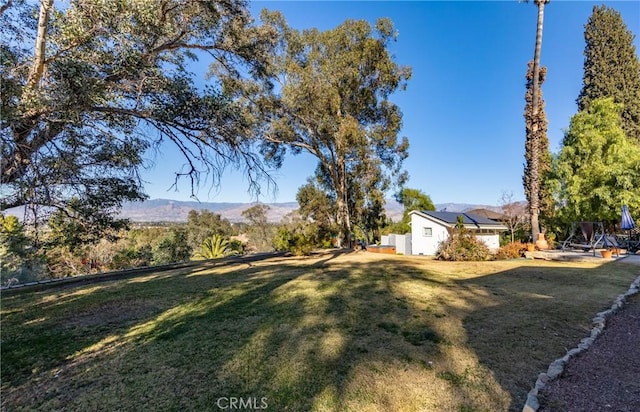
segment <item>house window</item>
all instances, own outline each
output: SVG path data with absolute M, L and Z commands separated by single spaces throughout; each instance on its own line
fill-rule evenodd
M 432 237 L 432 228 L 430 227 L 423 227 L 423 236 L 428 237 Z

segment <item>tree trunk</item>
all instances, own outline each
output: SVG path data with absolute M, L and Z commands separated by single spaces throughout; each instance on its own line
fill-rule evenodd
M 35 41 L 34 54 L 34 60 L 30 70 L 26 88 L 29 91 L 35 88 L 42 77 L 44 72 L 45 58 L 46 41 L 49 18 L 50 12 L 52 8 L 53 0 L 41 0 L 40 7 L 37 31 L 37 36 Z
M 26 168 L 31 161 L 31 157 L 48 139 L 52 139 L 53 134 L 49 127 L 39 132 L 28 142 L 28 138 L 33 131 L 37 124 L 38 113 L 36 106 L 38 85 L 43 76 L 45 68 L 46 47 L 47 33 L 50 13 L 53 7 L 53 0 L 41 0 L 40 5 L 37 32 L 34 47 L 34 56 L 27 80 L 20 99 L 21 113 L 19 120 L 13 129 L 14 149 L 8 153 L 4 152 L 0 162 L 0 182 L 4 184 L 13 182 L 23 176 Z M 2 207 L 11 207 L 4 203 Z
M 538 96 L 539 82 L 540 56 L 541 52 L 543 26 L 544 12 L 544 5 L 550 0 L 534 0 L 538 9 L 536 38 L 534 54 L 533 73 L 532 108 L 532 117 L 533 121 L 532 128 L 532 148 L 530 168 L 530 176 L 531 180 L 530 191 L 530 212 L 532 236 L 532 241 L 536 241 L 540 233 L 539 218 L 539 205 L 540 183 L 539 166 L 540 150 L 538 126 L 537 122 L 539 107 L 539 94 Z
M 12 6 L 12 0 L 7 0 L 7 1 L 4 5 L 0 6 L 0 16 L 9 8 Z
M 351 247 L 351 226 L 349 210 L 347 199 L 347 180 L 345 162 L 344 158 L 339 157 L 337 163 L 337 169 L 336 173 L 337 179 L 335 183 L 336 191 L 336 198 L 337 214 L 336 219 L 339 231 L 338 236 L 338 247 L 342 248 L 343 247 L 347 248 Z
M 344 200 L 340 199 L 341 193 L 337 193 L 338 197 L 336 204 L 337 204 L 337 222 L 339 230 L 338 237 L 338 247 L 349 247 L 350 239 L 350 222 L 348 210 L 348 206 Z

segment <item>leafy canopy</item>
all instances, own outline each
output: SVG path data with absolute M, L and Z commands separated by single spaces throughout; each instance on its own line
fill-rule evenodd
M 149 149 L 163 143 L 173 144 L 183 156 L 184 166 L 176 172 L 176 181 L 182 177 L 189 178 L 194 191 L 203 180 L 216 183 L 223 168 L 230 163 L 243 166 L 255 191 L 259 190 L 258 182 L 266 175 L 266 164 L 254 151 L 256 118 L 247 117 L 238 100 L 223 93 L 217 81 L 245 78 L 268 87 L 266 73 L 276 34 L 273 28 L 254 24 L 244 1 L 238 0 L 208 2 L 191 0 L 105 1 L 71 0 L 66 8 L 56 9 L 52 0 L 38 2 L 12 2 L 0 16 L 0 27 L 7 40 L 0 47 L 1 102 L 0 137 L 2 141 L 0 176 L 4 190 L 0 206 L 4 208 L 28 204 L 68 210 L 73 200 L 72 219 L 89 221 L 97 212 L 99 220 L 107 222 L 124 200 L 140 200 L 145 197 L 139 171 L 147 165 L 144 157 Z M 208 86 L 200 87 L 187 65 L 200 59 L 216 61 L 218 77 Z
M 191 210 L 188 214 L 186 227 L 188 235 L 188 243 L 194 250 L 202 245 L 205 240 L 215 235 L 219 235 L 226 237 L 233 235 L 233 229 L 231 224 L 226 218 L 222 218 L 221 215 L 212 212 L 208 210 L 200 210 L 202 211 Z
M 267 215 L 271 208 L 267 205 L 258 203 L 241 212 L 242 217 L 248 221 L 247 230 L 247 234 L 249 238 L 249 244 L 256 251 L 261 252 L 265 252 L 273 250 L 274 227 L 268 222 L 268 217 Z
M 340 231 L 340 239 L 348 238 L 353 223 L 373 224 L 384 200 L 383 194 L 393 183 L 402 182 L 405 176 L 401 171 L 401 164 L 408 154 L 408 142 L 406 138 L 398 139 L 402 117 L 399 108 L 388 99 L 391 94 L 404 87 L 410 76 L 410 68 L 397 65 L 388 50 L 389 43 L 396 38 L 390 19 L 379 19 L 374 28 L 366 21 L 347 20 L 334 29 L 322 32 L 316 29 L 298 31 L 288 26 L 280 13 L 264 13 L 264 18 L 280 29 L 280 41 L 273 74 L 279 87 L 274 90 L 273 108 L 269 113 L 270 121 L 264 135 L 266 142 L 262 150 L 271 158 L 280 159 L 288 149 L 294 153 L 307 152 L 319 159 L 315 177 L 319 187 L 336 203 L 336 222 Z
M 562 208 L 561 213 L 565 221 L 594 221 L 615 222 L 619 220 L 622 204 L 628 204 L 631 211 L 636 213 L 640 211 L 640 147 L 626 137 L 621 127 L 621 117 L 622 105 L 614 103 L 612 98 L 593 100 L 588 109 L 580 112 L 573 117 L 562 144 L 563 146 L 556 163 L 557 187 L 558 197 Z
M 396 196 L 397 201 L 404 206 L 403 222 L 407 223 L 410 222 L 410 218 L 409 213 L 414 210 L 435 211 L 436 209 L 430 197 L 419 189 L 403 188 Z

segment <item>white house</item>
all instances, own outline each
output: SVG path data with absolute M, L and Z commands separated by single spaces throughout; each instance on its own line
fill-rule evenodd
M 499 236 L 500 232 L 508 230 L 506 226 L 488 218 L 468 213 L 456 212 L 416 211 L 410 212 L 411 221 L 412 253 L 415 255 L 426 255 L 431 256 L 435 255 L 440 242 L 447 240 L 455 228 L 458 220 L 458 216 L 462 216 L 464 227 L 474 233 L 478 239 L 484 242 L 490 250 L 494 251 L 499 248 Z

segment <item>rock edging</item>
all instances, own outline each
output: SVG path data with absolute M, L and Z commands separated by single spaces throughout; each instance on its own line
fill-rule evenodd
M 592 319 L 593 327 L 589 336 L 581 340 L 577 347 L 568 351 L 564 357 L 557 359 L 551 363 L 545 373 L 540 373 L 532 390 L 528 394 L 522 412 L 535 412 L 540 408 L 538 394 L 549 382 L 558 378 L 564 370 L 564 366 L 568 363 L 571 358 L 586 350 L 592 345 L 596 338 L 604 329 L 607 319 L 621 309 L 622 309 L 629 297 L 640 292 L 640 276 L 631 283 L 627 292 L 618 296 L 610 308 L 604 311 L 600 312 Z

